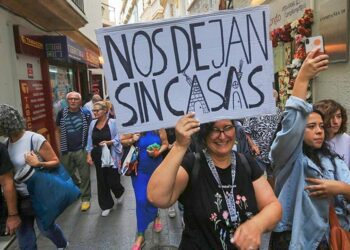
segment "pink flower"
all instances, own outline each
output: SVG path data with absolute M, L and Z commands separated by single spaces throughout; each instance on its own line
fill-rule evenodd
M 242 196 L 242 201 L 245 202 L 247 200 L 245 196 Z
M 225 220 L 227 220 L 228 216 L 229 215 L 227 211 L 225 210 L 222 215 Z
M 210 219 L 212 221 L 216 221 L 217 218 L 217 214 L 216 213 L 212 213 Z

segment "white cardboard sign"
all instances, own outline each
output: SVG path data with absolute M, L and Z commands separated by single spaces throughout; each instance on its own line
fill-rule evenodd
M 173 127 L 181 116 L 189 112 L 194 112 L 201 123 L 227 118 L 233 119 L 276 112 L 272 95 L 273 71 L 273 58 L 271 42 L 269 38 L 269 9 L 266 5 L 260 7 L 237 10 L 223 11 L 207 14 L 154 22 L 141 23 L 104 28 L 96 31 L 98 43 L 105 61 L 103 66 L 108 86 L 110 98 L 115 108 L 119 132 L 123 133 L 132 132 L 140 132 L 162 128 Z

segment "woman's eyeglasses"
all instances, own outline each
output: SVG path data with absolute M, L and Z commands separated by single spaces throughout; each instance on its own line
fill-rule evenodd
M 95 113 L 100 111 L 101 110 L 103 109 L 94 109 L 91 111 Z
M 233 125 L 230 125 L 226 126 L 222 129 L 221 129 L 214 127 L 212 129 L 210 134 L 212 138 L 216 138 L 220 137 L 220 136 L 222 132 L 225 136 L 229 137 L 233 136 L 234 128 L 234 126 Z

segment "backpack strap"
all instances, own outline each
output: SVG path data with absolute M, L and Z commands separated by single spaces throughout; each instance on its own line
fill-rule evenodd
M 251 177 L 252 173 L 252 170 L 250 165 L 245 155 L 241 153 L 237 153 L 240 160 L 242 164 L 243 165 L 247 172 L 249 177 Z
M 194 153 L 195 159 L 194 166 L 191 173 L 191 177 L 193 185 L 194 186 L 196 186 L 198 181 L 199 172 L 200 168 L 200 153 L 198 152 L 196 153 Z

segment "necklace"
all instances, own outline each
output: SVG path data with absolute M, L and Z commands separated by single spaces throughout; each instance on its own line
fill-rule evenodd
M 236 222 L 238 218 L 235 203 L 234 195 L 233 191 L 235 178 L 236 170 L 236 158 L 234 153 L 232 150 L 231 165 L 231 170 L 232 184 L 230 192 L 225 192 L 224 187 L 227 187 L 222 185 L 219 175 L 213 161 L 208 152 L 207 149 L 204 149 L 203 152 L 205 156 L 207 162 L 212 174 L 215 179 L 217 183 L 219 188 L 222 190 L 225 200 L 227 206 L 229 211 L 231 222 Z

